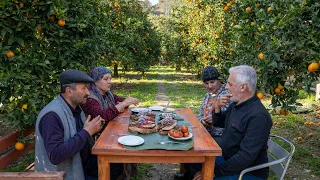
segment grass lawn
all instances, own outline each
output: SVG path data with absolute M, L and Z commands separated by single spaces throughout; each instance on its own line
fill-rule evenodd
M 112 92 L 124 97 L 130 96 L 138 98 L 141 102 L 139 106 L 146 107 L 151 106 L 156 104 L 156 98 L 158 87 L 158 83 L 163 83 L 166 89 L 166 94 L 171 101 L 170 106 L 174 108 L 189 107 L 197 114 L 198 114 L 202 99 L 206 91 L 201 80 L 196 78 L 196 76 L 189 73 L 185 70 L 178 72 L 171 68 L 163 66 L 154 66 L 147 73 L 147 77 L 142 77 L 135 72 L 127 72 L 119 78 L 113 78 L 113 83 Z M 320 144 L 320 130 L 319 121 L 320 109 L 317 102 L 314 101 L 316 95 L 312 94 L 310 95 L 301 90 L 299 96 L 302 98 L 299 102 L 312 109 L 312 111 L 304 114 L 291 114 L 287 116 L 276 114 L 272 114 L 274 124 L 271 131 L 274 134 L 282 136 L 294 143 L 296 147 L 296 151 L 291 162 L 285 179 L 320 179 L 320 154 L 319 150 Z M 150 168 L 150 164 L 139 165 L 140 175 L 133 180 L 140 180 L 146 175 L 145 170 Z M 270 98 L 266 97 L 262 102 L 267 106 L 270 102 Z M 22 171 L 28 165 L 26 161 L 26 166 L 19 169 L 18 171 Z M 299 136 L 303 137 L 302 141 L 296 140 Z M 9 168 L 4 171 L 14 171 Z M 312 136 L 307 135 L 312 132 Z M 275 179 L 272 175 L 270 179 Z M 31 158 L 29 165 L 33 160 Z M 147 179 L 148 177 L 143 178 Z

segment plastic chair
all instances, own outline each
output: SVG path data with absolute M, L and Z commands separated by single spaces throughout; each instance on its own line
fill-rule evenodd
M 275 135 L 271 135 L 269 136 L 268 145 L 268 158 L 269 162 L 255 166 L 242 170 L 238 179 L 239 180 L 241 180 L 244 174 L 248 172 L 267 167 L 270 167 L 273 172 L 275 173 L 279 180 L 283 179 L 292 157 L 295 151 L 295 147 L 291 142 L 280 136 Z M 273 139 L 278 139 L 290 146 L 290 153 L 281 146 L 272 140 Z

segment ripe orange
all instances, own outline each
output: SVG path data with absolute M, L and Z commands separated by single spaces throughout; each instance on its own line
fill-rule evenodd
M 289 115 L 290 111 L 288 110 L 286 111 L 285 112 L 285 116 Z
M 302 141 L 302 137 L 298 137 L 297 139 L 298 141 Z
M 280 94 L 281 92 L 282 91 L 278 88 L 276 88 L 275 91 L 276 94 Z
M 15 147 L 15 149 L 21 151 L 19 150 L 23 150 L 25 146 L 24 143 L 20 142 L 16 142 Z
M 258 57 L 260 60 L 264 60 L 264 54 L 263 53 L 259 53 L 258 56 Z
M 246 9 L 246 13 L 251 13 L 251 7 L 247 7 Z
M 23 113 L 27 108 L 27 104 L 23 104 L 21 110 Z
M 229 2 L 229 4 L 228 2 L 226 6 L 231 7 L 232 6 L 232 2 Z
M 53 22 L 55 19 L 55 15 L 53 14 L 49 16 L 49 19 Z
M 62 27 L 65 26 L 65 20 L 61 19 L 58 21 L 58 25 Z
M 225 12 L 229 10 L 229 6 L 225 6 L 223 10 L 225 11 Z
M 270 7 L 269 7 L 267 8 L 267 12 L 269 12 L 273 9 Z
M 281 90 L 280 95 L 285 95 L 285 93 L 286 92 L 282 91 Z
M 313 136 L 313 133 L 309 133 L 308 136 L 311 137 Z
M 259 99 L 263 99 L 264 96 L 262 92 L 258 92 L 257 95 L 257 96 Z
M 292 68 L 290 71 L 290 75 L 294 75 L 295 73 L 295 72 Z
M 37 30 L 38 32 L 42 32 L 42 26 L 40 26 L 42 25 L 38 26 Z
M 21 2 L 19 5 L 21 9 L 22 8 L 24 7 L 24 3 Z
M 314 125 L 314 122 L 309 122 L 309 125 L 312 126 Z
M 278 89 L 282 90 L 283 88 L 284 87 L 280 84 L 278 84 Z
M 282 107 L 282 109 L 280 109 L 279 113 L 283 115 L 285 115 L 285 111 Z
M 310 72 L 314 72 L 318 70 L 319 66 L 320 65 L 316 62 L 312 62 L 308 67 L 308 71 Z
M 6 51 L 6 56 L 9 58 L 11 58 L 15 56 L 15 55 L 11 50 L 7 50 L 9 51 Z

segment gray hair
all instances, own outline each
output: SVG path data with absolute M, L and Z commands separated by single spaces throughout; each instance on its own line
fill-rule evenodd
M 247 84 L 248 88 L 250 92 L 255 92 L 256 88 L 257 80 L 257 75 L 255 70 L 253 67 L 246 65 L 242 65 L 238 66 L 232 67 L 229 69 L 229 74 L 234 73 L 238 74 L 237 75 L 236 78 L 236 82 L 239 84 Z
M 61 85 L 61 93 L 65 93 L 67 87 L 71 88 L 73 90 L 77 89 L 76 88 L 77 83 L 71 83 L 69 84 L 65 84 Z

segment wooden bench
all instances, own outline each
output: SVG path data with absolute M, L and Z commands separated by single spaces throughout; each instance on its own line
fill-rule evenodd
M 17 160 L 23 155 L 33 149 L 34 149 L 35 144 L 33 143 L 28 143 L 26 144 L 24 149 L 20 151 L 16 150 L 13 146 L 14 146 L 18 138 L 23 135 L 25 137 L 30 135 L 35 132 L 33 127 L 32 127 L 30 128 L 29 128 L 24 131 L 15 131 L 5 136 L 0 138 L 0 145 L 1 143 L 0 150 L 1 154 L 0 159 L 0 169 L 4 169 L 5 168 L 13 162 Z M 63 180 L 65 177 L 65 172 L 0 172 L 0 180 L 55 180 Z M 34 163 L 33 163 L 27 167 L 26 170 L 28 170 L 32 167 Z M 34 140 L 34 135 L 33 138 Z
M 0 180 L 64 180 L 65 176 L 65 172 L 4 172 L 0 173 Z

